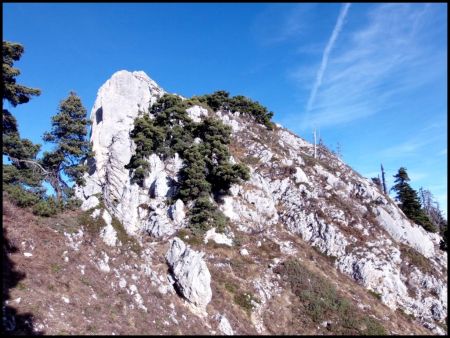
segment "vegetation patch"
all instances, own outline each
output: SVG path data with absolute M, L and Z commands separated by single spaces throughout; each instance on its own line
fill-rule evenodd
M 431 275 L 437 274 L 435 270 L 429 262 L 424 256 L 414 249 L 410 247 L 400 243 L 400 247 L 401 257 L 405 260 L 410 264 L 415 266 L 424 273 L 433 274 Z
M 136 145 L 136 152 L 125 167 L 130 170 L 132 181 L 142 186 L 149 169 L 146 158 L 154 153 L 165 159 L 178 153 L 183 160 L 183 166 L 180 171 L 176 195 L 174 199 L 180 198 L 185 202 L 194 201 L 194 205 L 189 214 L 190 226 L 193 236 L 202 237 L 207 230 L 214 227 L 220 232 L 224 230 L 228 220 L 212 201 L 212 195 L 217 200 L 223 195 L 228 193 L 231 185 L 249 179 L 249 168 L 243 164 L 231 164 L 229 146 L 231 139 L 231 128 L 223 124 L 220 120 L 208 117 L 198 123 L 192 121 L 185 109 L 198 101 L 204 105 L 209 103 L 207 99 L 199 97 L 189 100 L 183 100 L 178 95 L 164 94 L 150 109 L 150 114 L 156 117 L 152 120 L 148 114 L 135 119 L 134 129 L 130 133 L 131 137 Z
M 377 292 L 372 290 L 368 290 L 368 293 L 375 298 L 379 300 L 381 300 L 382 297 L 380 293 Z
M 118 240 L 126 247 L 130 249 L 137 254 L 140 255 L 141 251 L 141 247 L 138 241 L 133 237 L 129 235 L 128 234 L 120 221 L 114 216 L 112 216 L 112 220 L 111 223 L 112 227 L 116 230 Z
M 101 216 L 94 218 L 91 216 L 92 212 L 96 209 L 94 208 L 83 212 L 79 214 L 78 219 L 78 223 L 86 229 L 87 233 L 89 233 L 92 237 L 97 236 L 100 232 L 101 229 L 106 226 L 106 224 L 104 220 Z
M 335 334 L 358 334 L 363 335 L 382 334 L 386 334 L 384 327 L 372 318 L 360 313 L 360 310 L 353 306 L 351 302 L 339 295 L 335 287 L 322 277 L 312 272 L 297 261 L 293 260 L 288 260 L 274 269 L 274 272 L 280 274 L 290 285 L 292 291 L 301 303 L 301 309 L 295 309 L 295 312 L 306 314 L 310 321 L 314 323 L 320 323 L 326 320 L 334 323 L 329 329 Z
M 246 292 L 243 292 L 235 294 L 234 299 L 233 297 L 235 304 L 236 304 L 242 308 L 247 314 L 250 317 L 251 313 L 255 307 L 255 303 L 260 303 L 260 300 L 250 293 Z

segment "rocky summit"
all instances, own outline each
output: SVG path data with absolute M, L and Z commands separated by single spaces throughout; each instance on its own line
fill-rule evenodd
M 225 226 L 208 228 L 200 239 L 188 231 L 193 203 L 177 197 L 184 159 L 177 153 L 164 157 L 154 153 L 145 157 L 147 172 L 141 184 L 134 182 L 128 165 L 137 148 L 131 136 L 135 119 L 141 116 L 157 117 L 149 110 L 167 92 L 141 71 L 131 72 L 122 70 L 117 72 L 101 86 L 90 115 L 92 126 L 90 139 L 95 156 L 88 161 L 89 171 L 85 177 L 86 185 L 76 188 L 76 196 L 82 200 L 82 208 L 88 215 L 79 231 L 63 235 L 68 257 L 81 254 L 89 223 L 99 224 L 97 247 L 89 247 L 89 259 L 74 272 L 81 278 L 83 269 L 97 271 L 97 281 L 114 304 L 117 293 L 124 292 L 118 307 L 119 328 L 111 324 L 97 327 L 96 333 L 237 334 L 447 334 L 447 253 L 439 249 L 441 237 L 410 221 L 391 198 L 383 193 L 371 180 L 363 177 L 347 165 L 335 154 L 322 147 L 314 157 L 314 146 L 277 123 L 271 129 L 242 112 L 223 109 L 212 110 L 201 104 L 193 104 L 186 111 L 190 119 L 197 123 L 207 118 L 218 119 L 231 128 L 230 163 L 244 163 L 249 169 L 249 179 L 232 184 L 228 192 L 210 201 L 227 217 Z M 48 330 L 50 318 L 41 320 Z M 66 332 L 78 333 L 75 325 Z

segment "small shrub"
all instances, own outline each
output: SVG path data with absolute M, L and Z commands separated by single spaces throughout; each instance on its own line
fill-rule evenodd
M 335 318 L 335 324 L 331 328 L 335 334 L 376 334 L 381 332 L 385 332 L 383 327 L 375 320 L 371 318 L 363 316 L 356 307 L 351 304 L 347 299 L 339 295 L 335 287 L 329 282 L 322 277 L 312 272 L 303 266 L 298 261 L 292 260 L 288 260 L 274 269 L 274 272 L 280 274 L 290 285 L 292 291 L 298 298 L 301 303 L 303 309 L 299 312 L 307 314 L 312 323 L 319 323 L 325 319 Z
M 26 283 L 25 285 L 23 282 L 20 282 L 17 284 L 17 288 L 22 291 L 28 290 L 27 289 Z
M 191 229 L 183 228 L 178 231 L 177 236 L 181 239 L 186 243 L 190 245 L 195 247 L 200 246 L 203 244 L 203 237 L 201 236 L 195 236 Z
M 254 303 L 260 303 L 259 299 L 255 298 L 252 294 L 245 292 L 241 293 L 239 293 L 234 296 L 234 302 L 239 306 L 246 312 L 249 317 L 255 306 Z
M 52 263 L 50 267 L 52 272 L 54 273 L 58 273 L 61 269 L 61 267 L 56 263 Z
M 425 273 L 434 274 L 435 272 L 432 266 L 432 265 L 424 256 L 414 249 L 410 247 L 405 245 L 401 245 L 400 248 L 401 256 L 403 256 L 410 264 L 414 265 L 420 269 L 418 270 L 420 270 Z
M 98 217 L 94 219 L 91 215 L 93 209 L 81 213 L 78 217 L 78 223 L 82 226 L 84 226 L 86 230 L 91 236 L 95 236 L 99 234 L 101 229 L 107 225 L 102 217 Z
M 18 206 L 23 208 L 25 207 L 29 207 L 34 205 L 40 201 L 40 197 L 34 193 L 28 191 L 21 187 L 17 185 L 9 184 L 5 184 L 3 187 L 5 192 L 7 192 L 9 197 L 14 204 Z
M 233 294 L 236 293 L 239 288 L 235 283 L 228 281 L 224 283 L 224 286 L 227 291 Z
M 44 217 L 49 217 L 55 215 L 60 211 L 61 211 L 61 208 L 57 202 L 52 198 L 48 198 L 39 202 L 33 206 L 33 214 Z
M 254 166 L 258 164 L 259 164 L 260 160 L 258 157 L 250 155 L 245 156 L 242 160 L 245 164 Z
M 112 226 L 116 231 L 118 240 L 124 245 L 128 247 L 137 254 L 139 255 L 141 252 L 141 247 L 137 240 L 133 237 L 129 235 L 128 234 L 124 228 L 121 222 L 114 216 L 112 216 L 112 220 L 111 224 Z
M 369 294 L 373 296 L 375 298 L 379 300 L 381 300 L 382 297 L 381 294 L 372 290 L 368 290 Z
M 363 324 L 366 328 L 362 330 L 361 335 L 367 335 L 382 336 L 387 335 L 387 333 L 384 327 L 375 319 L 371 317 L 367 317 L 363 319 Z

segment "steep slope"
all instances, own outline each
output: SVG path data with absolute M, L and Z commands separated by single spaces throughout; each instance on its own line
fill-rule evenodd
M 189 236 L 185 230 L 192 205 L 172 198 L 177 188 L 183 161 L 177 154 L 164 161 L 154 153 L 148 157 L 149 171 L 142 187 L 131 182 L 130 172 L 125 167 L 137 148 L 130 137 L 134 119 L 141 113 L 148 114 L 149 107 L 166 92 L 142 72 L 121 71 L 114 74 L 100 89 L 91 113 L 92 129 L 91 137 L 95 158 L 89 162 L 90 170 L 86 176 L 87 186 L 77 188 L 76 194 L 83 202 L 82 208 L 95 219 L 96 231 L 104 241 L 92 253 L 90 265 L 95 266 L 113 284 L 123 285 L 144 313 L 160 303 L 167 315 L 170 311 L 163 304 L 174 303 L 182 308 L 176 313 L 191 314 L 193 326 L 179 325 L 181 333 L 226 333 L 357 334 L 386 332 L 392 334 L 445 333 L 447 312 L 447 254 L 439 249 L 440 236 L 425 232 L 421 227 L 410 222 L 392 200 L 331 153 L 323 149 L 318 158 L 314 158 L 312 145 L 278 125 L 271 131 L 243 113 L 222 111 L 213 112 L 199 105 L 186 110 L 192 120 L 199 121 L 207 116 L 215 116 L 232 128 L 231 154 L 233 162 L 244 163 L 251 169 L 250 181 L 233 185 L 228 196 L 223 196 L 217 205 L 230 220 L 223 234 L 208 230 L 203 242 Z M 141 292 L 142 288 L 161 297 L 158 301 Z M 79 222 L 85 228 L 94 221 L 88 217 Z M 143 329 L 121 329 L 125 332 L 149 333 Z M 130 257 L 128 262 L 118 266 L 113 260 L 121 261 L 124 257 Z M 131 277 L 135 287 L 128 291 Z M 77 241 L 86 241 L 83 232 Z M 129 277 L 134 265 L 137 272 Z M 418 321 L 430 331 L 416 325 Z M 310 288 L 312 279 L 317 287 Z M 149 321 L 153 315 L 144 315 Z
M 332 261 L 297 236 L 284 232 L 279 232 L 281 245 L 276 244 L 263 234 L 237 235 L 239 246 L 220 245 L 212 241 L 188 245 L 207 252 L 205 260 L 211 276 L 211 300 L 203 313 L 179 296 L 172 286 L 165 258 L 171 244 L 166 241 L 154 241 L 148 236 L 133 250 L 126 246 L 111 246 L 105 243 L 99 235 L 97 222 L 88 219 L 86 213 L 79 211 L 68 212 L 51 218 L 42 218 L 15 206 L 3 195 L 3 320 L 2 332 L 17 334 L 108 334 L 156 334 L 255 334 L 262 332 L 273 334 L 338 334 L 338 321 L 349 317 L 345 311 L 328 311 L 313 321 L 310 313 L 302 310 L 305 303 L 297 298 L 281 272 L 276 272 L 280 261 L 293 256 L 301 263 L 307 278 L 315 276 L 323 290 L 329 290 L 331 284 L 338 288 L 339 295 L 360 312 L 360 317 L 371 325 L 369 333 L 379 333 L 380 326 L 374 325 L 375 320 L 390 334 L 431 334 L 409 316 L 397 311 L 391 311 L 374 296 L 332 267 Z M 348 322 L 349 331 L 355 333 L 355 324 Z M 244 248 L 250 253 L 246 257 L 238 253 Z

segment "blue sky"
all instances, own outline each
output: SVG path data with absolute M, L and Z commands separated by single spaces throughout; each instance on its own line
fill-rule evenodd
M 11 109 L 17 118 L 22 136 L 39 143 L 44 132 L 50 129 L 50 119 L 57 111 L 58 104 L 72 89 L 78 93 L 89 113 L 99 87 L 115 72 L 122 69 L 144 71 L 167 91 L 189 96 L 225 89 L 233 95 L 242 94 L 259 101 L 275 113 L 274 120 L 311 142 L 314 127 L 332 150 L 340 143 L 344 160 L 362 175 L 369 177 L 378 175 L 381 162 L 384 166 L 389 188 L 393 183 L 393 176 L 401 166 L 407 167 L 414 189 L 428 188 L 439 202 L 442 209 L 447 213 L 447 4 L 348 4 L 342 3 L 314 4 L 150 4 L 87 4 L 63 3 L 58 4 L 3 4 L 3 39 L 24 44 L 25 53 L 16 65 L 22 72 L 17 82 L 42 89 L 42 94 L 26 104 Z

